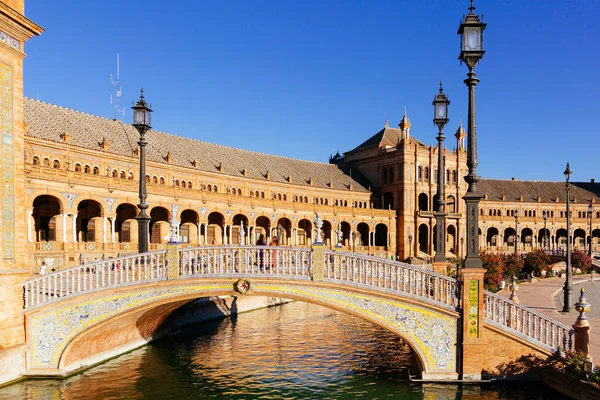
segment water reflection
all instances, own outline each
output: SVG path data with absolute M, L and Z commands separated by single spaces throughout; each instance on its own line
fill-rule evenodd
M 63 380 L 33 380 L 0 389 L 0 399 L 193 399 L 381 399 L 385 398 L 404 399 L 544 399 L 550 397 L 536 397 L 512 386 L 502 388 L 471 386 L 465 387 L 442 385 L 413 385 L 406 381 L 408 368 L 415 368 L 415 357 L 409 346 L 393 334 L 358 318 L 306 303 L 297 302 L 239 315 L 234 318 L 200 324 L 146 347 L 137 350 L 80 374 Z

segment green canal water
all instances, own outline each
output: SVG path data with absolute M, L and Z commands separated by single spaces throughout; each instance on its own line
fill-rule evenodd
M 463 385 L 415 384 L 408 381 L 408 371 L 416 367 L 415 357 L 409 346 L 396 336 L 379 327 L 349 315 L 306 303 L 296 302 L 243 314 L 236 317 L 202 323 L 64 380 L 28 380 L 0 389 L 0 399 L 57 400 L 102 399 L 445 399 L 558 399 L 562 397 L 545 389 L 541 383 L 489 385 Z

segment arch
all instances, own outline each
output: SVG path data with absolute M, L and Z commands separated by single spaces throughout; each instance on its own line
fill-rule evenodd
M 93 242 L 100 239 L 100 233 L 102 233 L 102 218 L 103 212 L 101 204 L 97 200 L 85 199 L 80 202 L 77 206 L 77 237 L 80 242 Z
M 421 211 L 429 211 L 429 204 L 428 195 L 425 193 L 420 193 L 418 197 L 418 210 Z
M 566 246 L 567 234 L 567 230 L 563 228 L 559 228 L 556 232 L 556 243 L 558 247 Z
M 158 178 L 155 174 L 152 178 L 152 183 L 154 184 L 158 184 Z
M 446 252 L 452 253 L 453 254 L 457 254 L 458 250 L 458 243 L 457 230 L 455 226 L 453 225 L 448 225 L 446 229 L 446 247 L 445 245 Z
M 458 177 L 457 170 L 453 170 L 452 173 L 452 183 L 455 185 L 457 185 L 458 181 Z
M 454 196 L 453 195 L 449 195 L 446 199 L 446 212 L 449 213 L 456 213 L 456 200 Z
M 134 174 L 133 172 L 129 172 L 128 176 L 128 180 L 134 180 Z
M 91 167 L 89 165 L 85 165 L 84 168 L 84 173 L 86 174 L 90 174 L 91 172 Z
M 58 160 L 54 160 L 53 163 L 53 168 L 56 169 L 60 169 L 60 161 Z
M 32 162 L 33 165 L 36 166 L 40 166 L 40 157 L 38 156 L 34 156 Z
M 342 244 L 345 246 L 349 246 L 350 244 L 351 230 L 351 224 L 345 221 L 340 222 L 340 226 L 342 233 Z
M 298 239 L 297 245 L 310 245 L 312 242 L 312 222 L 307 219 L 302 219 L 298 222 L 297 237 L 297 241 Z
M 33 211 L 32 215 L 34 220 L 35 234 L 35 242 L 50 241 L 55 241 L 57 236 L 57 227 L 56 218 L 61 212 L 61 206 L 60 201 L 56 197 L 49 195 L 40 195 L 35 198 L 33 202 Z
M 281 237 L 279 237 L 279 240 L 280 245 L 292 245 L 292 243 L 290 243 L 290 239 L 292 235 L 292 228 L 293 226 L 291 220 L 287 218 L 283 217 L 284 218 L 280 218 L 277 222 L 277 225 L 278 229 L 281 225 Z M 279 236 L 279 232 L 278 235 Z
M 332 226 L 331 222 L 327 220 L 323 220 L 322 230 L 321 233 L 322 237 L 321 238 L 324 244 L 328 246 L 333 246 L 334 244 L 335 238 L 332 238 L 331 234 L 332 232 Z
M 428 254 L 429 250 L 429 227 L 425 224 L 421 224 L 418 229 L 418 247 L 420 252 Z
M 248 239 L 248 230 L 249 222 L 248 224 L 249 219 L 243 214 L 236 214 L 232 219 L 232 244 L 252 244 Z M 241 225 L 243 221 L 244 229 L 244 243 L 240 243 L 240 239 Z
M 369 227 L 367 223 L 363 222 L 362 222 L 357 225 L 357 226 L 356 230 L 358 234 L 357 233 L 356 240 L 356 245 L 359 246 L 369 246 L 370 243 L 369 238 Z
M 120 171 L 120 179 L 126 179 L 126 172 L 124 171 Z
M 421 182 L 423 181 L 423 170 L 421 166 L 418 166 L 417 171 L 417 173 L 418 181 Z
M 50 163 L 50 159 L 46 157 L 46 158 L 43 159 L 43 167 L 49 168 L 51 166 Z
M 81 173 L 82 171 L 82 167 L 80 163 L 76 163 L 75 166 L 75 172 Z
M 93 171 L 93 175 L 98 175 L 100 174 L 100 170 L 98 166 L 94 166 Z
M 430 178 L 430 171 L 429 167 L 425 167 L 424 170 L 424 180 L 425 182 L 429 182 Z
M 167 208 L 160 206 L 155 206 L 150 211 L 150 217 L 151 217 L 149 226 L 150 238 L 149 243 L 155 244 L 159 244 L 165 242 L 170 229 L 169 225 L 170 213 Z
M 382 223 L 380 223 L 375 226 L 375 241 L 374 245 L 376 246 L 383 247 L 388 247 L 388 226 Z
M 516 232 L 514 228 L 510 227 L 509 227 L 504 230 L 504 237 L 503 244 L 506 246 L 515 246 L 516 244 Z
M 223 244 L 223 236 L 225 224 L 225 217 L 219 212 L 214 211 L 210 213 L 207 218 L 208 228 L 206 233 L 207 237 L 207 244 L 219 245 Z
M 550 240 L 551 234 L 548 228 L 541 228 L 538 233 L 538 240 L 537 240 L 540 246 L 546 249 L 550 247 Z
M 499 230 L 495 227 L 491 227 L 487 229 L 486 240 L 486 244 L 488 248 L 492 248 L 500 246 L 499 245 Z
M 115 227 L 115 232 L 117 240 L 120 243 L 137 242 L 137 222 L 135 218 L 138 212 L 136 207 L 133 205 L 128 203 L 124 203 L 117 206 L 116 210 Z
M 72 318 L 64 330 L 64 334 L 52 340 L 50 349 L 43 347 L 45 343 L 32 343 L 33 368 L 55 369 L 64 373 L 72 371 L 102 353 L 114 352 L 115 348 L 127 348 L 142 340 L 149 340 L 168 325 L 164 324 L 176 309 L 192 300 L 202 297 L 231 296 L 231 284 L 206 285 L 200 279 L 191 284 L 187 282 L 173 287 L 179 293 L 175 296 L 165 296 L 163 287 L 156 285 L 134 288 L 127 293 L 115 295 L 114 291 L 99 292 L 88 300 L 90 313 L 98 318 Z M 390 297 L 382 298 L 377 295 L 366 294 L 359 289 L 335 287 L 315 291 L 310 285 L 291 286 L 284 283 L 271 290 L 263 284 L 255 285 L 248 296 L 289 298 L 294 300 L 308 302 L 345 312 L 367 320 L 393 332 L 404 339 L 412 348 L 424 377 L 436 374 L 447 376 L 456 376 L 457 360 L 454 350 L 457 341 L 458 319 L 456 313 L 442 311 L 426 304 L 413 304 L 401 298 Z M 58 313 L 51 309 L 41 311 L 38 319 L 28 328 L 30 332 L 41 331 L 44 324 L 49 324 L 53 318 L 62 321 L 78 313 L 76 304 L 71 307 L 63 307 Z M 413 329 L 413 325 L 418 327 L 425 318 L 430 329 Z M 338 293 L 339 301 L 329 301 L 333 293 Z M 101 333 L 107 340 L 97 341 Z M 127 295 L 136 301 L 125 299 Z M 53 354 L 49 358 L 43 354 Z M 116 297 L 119 301 L 111 302 Z M 93 340 L 94 346 L 89 345 Z
M 262 215 L 264 216 L 259 216 L 256 218 L 255 225 L 256 236 L 257 240 L 258 238 L 261 234 L 264 235 L 266 241 L 270 236 L 271 221 L 269 217 Z
M 574 230 L 573 235 L 573 245 L 575 249 L 582 249 L 586 247 L 586 239 L 587 235 L 585 230 L 581 228 L 579 228 Z
M 520 234 L 520 238 L 519 240 L 520 244 L 522 244 L 526 246 L 532 246 L 533 242 L 534 242 L 533 237 L 533 232 L 531 228 L 523 228 Z
M 199 214 L 195 210 L 189 209 L 185 209 L 180 212 L 179 231 L 180 240 L 185 243 L 190 243 L 197 244 L 199 237 Z

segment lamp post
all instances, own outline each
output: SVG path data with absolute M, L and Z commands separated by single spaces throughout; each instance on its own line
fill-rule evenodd
M 566 180 L 566 223 L 567 227 L 566 260 L 566 280 L 563 289 L 564 299 L 563 312 L 570 312 L 571 308 L 572 277 L 571 263 L 570 244 L 570 197 L 569 193 L 570 189 L 570 178 L 572 173 L 570 169 L 569 163 L 567 163 L 564 173 Z
M 409 244 L 409 263 L 412 263 L 412 235 L 410 235 L 408 236 Z
M 590 200 L 590 205 L 588 206 L 589 226 L 589 246 L 588 253 L 591 258 L 592 256 L 592 240 L 593 242 L 592 230 L 593 209 L 592 203 Z
M 544 222 L 544 229 L 543 246 L 544 250 L 547 250 L 547 226 L 548 212 L 543 210 L 542 215 Z
M 436 210 L 435 214 L 437 230 L 437 239 L 435 249 L 436 253 L 434 258 L 434 262 L 442 263 L 446 262 L 445 251 L 446 214 L 444 209 L 445 203 L 444 180 L 445 176 L 445 172 L 443 152 L 443 142 L 445 138 L 443 135 L 443 128 L 448 122 L 448 106 L 450 102 L 444 93 L 441 80 L 440 83 L 439 93 L 435 96 L 432 104 L 434 107 L 434 115 L 433 122 L 438 128 L 438 173 Z
M 518 252 L 518 237 L 519 239 L 518 230 L 518 220 L 519 214 L 518 210 L 515 210 L 515 215 L 514 213 L 515 219 L 515 238 L 514 253 L 517 254 Z
M 139 196 L 140 200 L 138 207 L 140 211 L 136 217 L 138 224 L 138 252 L 143 253 L 148 252 L 149 224 L 151 218 L 146 212 L 148 205 L 146 201 L 147 194 L 146 189 L 145 156 L 145 148 L 147 143 L 145 139 L 145 134 L 151 127 L 151 111 L 144 98 L 143 89 L 142 87 L 139 101 L 132 107 L 133 111 L 133 125 L 141 136 L 138 142 L 140 150 Z
M 482 197 L 477 191 L 477 184 L 481 178 L 476 174 L 476 168 L 478 164 L 476 130 L 476 110 L 475 87 L 479 81 L 475 76 L 474 68 L 485 53 L 483 49 L 483 33 L 486 26 L 475 12 L 475 8 L 471 0 L 470 11 L 465 17 L 460 26 L 457 33 L 461 35 L 461 52 L 458 58 L 469 67 L 468 78 L 463 81 L 468 87 L 468 142 L 467 157 L 468 175 L 464 178 L 468 186 L 467 192 L 463 198 L 466 204 L 467 244 L 464 268 L 482 268 L 482 262 L 479 255 L 478 230 L 479 203 Z

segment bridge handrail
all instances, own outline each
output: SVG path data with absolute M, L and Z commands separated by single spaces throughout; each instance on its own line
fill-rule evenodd
M 460 282 L 453 278 L 413 265 L 378 257 L 330 250 L 325 250 L 325 262 L 324 279 L 331 281 L 351 283 L 357 286 L 373 288 L 392 293 L 399 293 L 450 309 L 455 310 L 460 307 Z
M 555 351 L 560 348 L 563 350 L 571 350 L 573 346 L 573 342 L 572 338 L 573 332 L 571 328 L 536 311 L 512 301 L 511 300 L 486 290 L 484 293 L 484 320 L 489 323 L 504 330 L 512 333 L 530 342 L 540 345 L 544 348 L 551 351 Z
M 270 277 L 268 276 L 291 277 L 305 279 L 310 279 L 312 263 L 312 248 L 299 248 L 284 246 L 229 245 L 224 246 L 203 246 L 183 248 L 179 249 L 180 257 L 180 276 L 184 277 L 199 276 L 221 276 L 225 275 Z
M 165 258 L 166 250 L 159 250 L 146 253 L 101 260 L 60 270 L 29 280 L 23 284 L 24 292 L 24 308 L 28 309 L 79 294 L 84 294 L 90 292 L 115 286 L 125 286 L 129 284 L 147 282 L 166 279 L 167 274 Z

